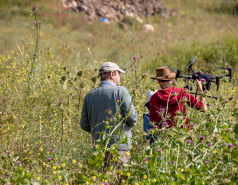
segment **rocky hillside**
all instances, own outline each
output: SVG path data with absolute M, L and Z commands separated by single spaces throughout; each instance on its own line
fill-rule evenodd
M 162 16 L 167 18 L 168 17 L 175 14 L 175 12 L 166 8 L 162 2 L 157 0 L 62 0 L 63 6 L 68 9 L 73 10 L 77 12 L 81 12 L 85 14 L 91 22 L 92 21 L 97 19 L 101 19 L 103 21 L 110 21 L 108 20 L 117 21 L 122 21 L 125 16 L 134 17 L 140 20 L 140 18 L 146 17 L 157 14 L 161 14 Z

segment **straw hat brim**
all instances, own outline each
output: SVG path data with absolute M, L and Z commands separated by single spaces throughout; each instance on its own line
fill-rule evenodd
M 166 80 L 170 80 L 176 77 L 176 73 L 171 73 L 167 76 L 157 77 L 151 77 L 151 79 L 155 79 Z

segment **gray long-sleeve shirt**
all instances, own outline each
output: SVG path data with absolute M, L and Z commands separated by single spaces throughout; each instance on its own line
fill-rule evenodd
M 127 136 L 128 140 L 128 144 L 119 144 L 119 150 L 131 150 L 131 127 L 135 126 L 137 122 L 137 115 L 131 100 L 131 98 L 127 89 L 123 87 L 114 85 L 109 83 L 101 83 L 97 88 L 89 92 L 85 97 L 82 110 L 81 115 L 80 125 L 82 129 L 88 132 L 91 132 L 92 137 L 95 141 L 99 139 L 100 135 L 96 133 L 104 131 L 107 133 L 110 131 L 105 129 L 105 122 L 110 118 L 114 120 L 114 116 L 117 112 L 119 105 L 120 107 L 120 113 L 122 117 L 121 120 L 126 117 L 125 121 L 120 125 L 119 129 L 124 131 L 123 137 Z M 109 143 L 107 147 L 109 147 L 116 142 L 119 137 L 119 133 L 113 133 L 113 138 L 109 140 Z M 111 131 L 119 122 L 115 123 L 113 121 L 108 123 L 114 127 L 109 130 Z M 108 115 L 105 111 L 111 109 L 112 114 Z M 119 98 L 119 103 L 116 102 L 116 98 Z

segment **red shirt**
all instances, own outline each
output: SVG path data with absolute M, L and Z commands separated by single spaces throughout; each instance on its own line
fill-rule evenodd
M 186 97 L 188 101 L 185 103 L 189 106 L 198 110 L 203 110 L 203 103 L 199 102 L 195 97 L 188 93 L 184 93 L 184 89 L 174 87 L 170 87 L 170 88 L 159 90 L 151 97 L 150 102 L 150 121 L 155 123 L 156 126 L 157 124 L 160 130 L 162 127 L 161 123 L 162 119 L 167 114 L 172 115 L 166 121 L 168 124 L 168 128 L 173 127 L 171 126 L 176 126 L 176 123 L 174 119 L 176 116 L 176 112 L 179 111 L 181 112 L 183 116 L 186 116 L 185 105 L 184 107 L 181 100 Z M 189 131 L 190 127 L 186 125 L 188 125 L 188 121 L 186 118 L 185 123 L 185 125 Z M 177 94 L 176 96 L 173 96 L 172 90 L 175 90 Z

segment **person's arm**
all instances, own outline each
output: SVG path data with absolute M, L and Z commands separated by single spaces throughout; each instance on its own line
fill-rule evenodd
M 123 95 L 121 100 L 122 102 L 121 109 L 121 113 L 123 117 L 126 117 L 126 121 L 127 125 L 129 125 L 131 127 L 135 126 L 137 122 L 137 114 L 134 107 L 132 103 L 131 97 L 128 91 L 125 89 L 124 97 Z
M 200 101 L 198 101 L 195 97 L 188 93 L 186 93 L 186 96 L 188 99 L 187 105 L 191 107 L 192 108 L 197 108 L 195 109 L 200 110 L 203 109 L 201 110 L 205 112 L 207 111 L 207 107 L 205 102 L 205 98 L 200 94 L 203 92 L 202 87 L 202 85 L 200 81 L 196 80 L 196 84 L 200 95 Z
M 200 94 L 203 93 L 202 85 L 200 81 L 196 80 L 196 84 L 200 95 L 200 101 L 203 105 L 203 109 L 206 113 L 207 109 L 207 106 L 205 100 L 205 98 Z
M 87 98 L 85 97 L 82 109 L 81 116 L 80 125 L 82 129 L 88 132 L 91 132 L 91 130 L 88 118 L 87 109 L 87 104 L 85 99 Z

